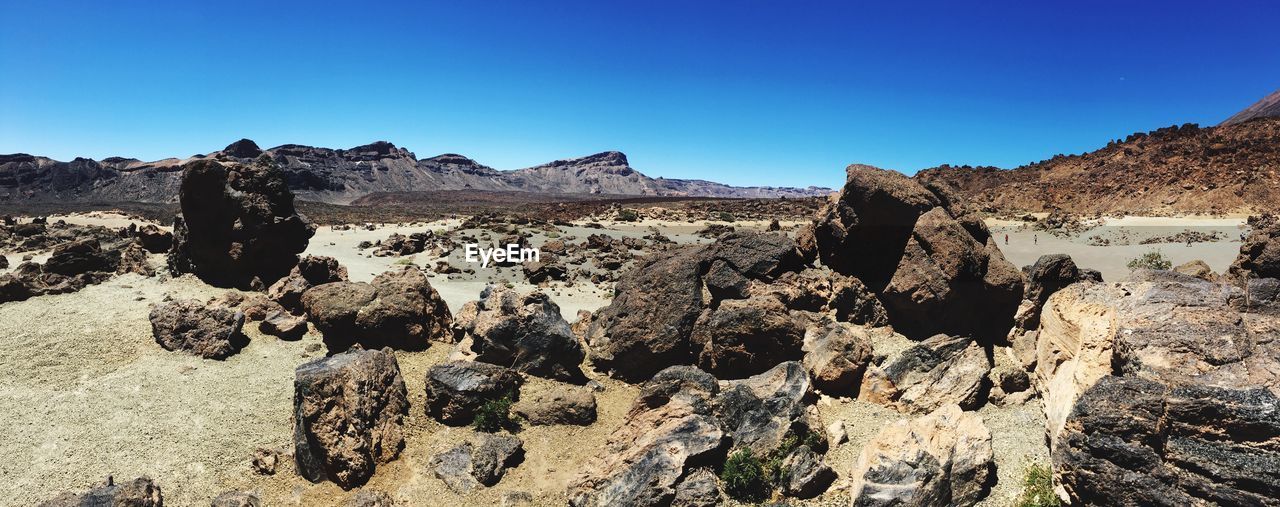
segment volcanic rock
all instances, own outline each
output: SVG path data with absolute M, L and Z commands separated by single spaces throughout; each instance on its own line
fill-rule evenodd
M 595 395 L 585 388 L 566 386 L 522 397 L 513 407 L 513 411 L 522 417 L 531 425 L 558 425 L 562 424 L 579 425 L 588 425 L 595 422 L 597 416 Z
M 799 362 L 791 361 L 780 364 L 761 374 L 745 379 L 726 382 L 715 399 L 715 414 L 733 443 L 733 447 L 750 449 L 755 456 L 765 456 L 776 449 L 789 436 L 806 437 L 818 443 L 819 450 L 826 451 L 825 436 L 817 421 L 804 411 L 806 404 L 813 397 L 809 375 Z
M 404 445 L 404 420 L 409 408 L 407 393 L 396 358 L 390 349 L 376 350 L 354 350 L 304 363 L 296 369 L 294 403 L 294 436 L 295 458 L 299 474 L 314 483 L 327 478 L 346 490 L 364 484 L 373 474 L 378 465 L 396 459 Z
M 659 372 L 641 387 L 641 395 L 628 413 L 622 426 L 611 434 L 603 450 L 571 481 L 568 491 L 570 505 L 576 507 L 617 505 L 644 506 L 670 505 L 677 494 L 677 486 L 690 471 L 693 464 L 722 450 L 725 436 L 720 424 L 711 414 L 711 401 L 719 391 L 716 380 L 709 374 L 688 366 L 674 366 Z
M 767 295 L 777 299 L 790 310 L 797 310 L 828 315 L 837 321 L 874 326 L 888 326 L 888 316 L 878 297 L 856 278 L 828 271 L 807 270 L 798 272 L 787 272 L 770 282 L 753 281 L 748 291 L 749 295 Z
M 456 323 L 463 333 L 459 348 L 473 355 L 475 360 L 506 366 L 528 374 L 565 381 L 576 381 L 584 379 L 580 366 L 585 354 L 567 322 L 562 316 L 559 307 L 545 294 L 539 291 L 522 294 L 503 286 L 489 285 L 481 293 L 479 300 L 466 303 L 457 316 Z
M 120 254 L 103 251 L 97 239 L 88 238 L 58 245 L 53 249 L 49 259 L 43 264 L 43 272 L 53 273 L 65 276 L 73 276 L 90 272 L 115 272 Z
M 209 305 L 193 300 L 179 299 L 153 305 L 149 314 L 154 340 L 167 350 L 182 351 L 209 359 L 224 359 L 236 353 L 248 343 L 241 331 L 244 320 L 244 313 L 219 305 Z
M 444 481 L 451 490 L 460 494 L 465 494 L 481 486 L 492 486 L 498 483 L 508 468 L 516 465 L 523 457 L 523 442 L 517 437 L 498 434 L 478 433 L 478 443 L 466 442 L 443 453 L 434 456 L 429 465 L 437 477 Z
M 276 336 L 285 340 L 295 340 L 299 339 L 306 333 L 307 327 L 307 322 L 305 318 L 282 311 L 276 311 L 269 315 L 259 323 L 259 331 L 265 334 Z
M 800 498 L 810 498 L 820 495 L 829 487 L 836 477 L 835 472 L 823 462 L 820 455 L 816 453 L 807 446 L 801 445 L 789 454 L 782 463 L 783 476 L 781 487 L 783 493 L 788 496 Z
M 903 412 L 926 413 L 947 405 L 956 404 L 963 408 L 975 408 L 985 400 L 987 375 L 992 365 L 983 349 L 971 338 L 936 335 L 889 358 L 882 363 L 868 368 L 859 397 L 860 399 L 896 408 Z
M 255 493 L 248 491 L 231 490 L 218 495 L 211 503 L 211 507 L 261 507 L 262 504 L 259 498 Z
M 785 307 L 773 298 L 754 298 L 742 300 L 724 300 L 718 308 L 705 310 L 696 322 L 689 340 L 697 354 L 697 365 L 721 378 L 742 378 L 762 372 L 782 362 L 800 358 L 804 329 L 788 315 Z
M 812 377 L 814 386 L 825 393 L 835 396 L 856 396 L 866 368 L 871 362 L 873 351 L 869 336 L 866 328 L 846 323 L 833 323 L 823 326 L 814 326 L 807 329 L 804 336 L 803 349 L 804 353 L 803 364 Z
M 994 478 L 991 436 L 981 417 L 971 412 L 963 412 L 957 405 L 946 405 L 927 415 L 909 421 L 904 419 L 882 430 L 864 446 L 852 470 L 852 505 L 951 505 L 964 506 L 973 505 L 984 497 L 990 480 Z
M 387 272 L 377 276 L 371 283 L 341 281 L 322 284 L 306 290 L 302 297 L 302 305 L 309 319 L 324 335 L 325 342 L 330 351 L 341 351 L 357 343 L 366 347 L 387 346 L 402 350 L 420 350 L 426 348 L 430 340 L 451 342 L 453 337 L 452 326 L 453 319 L 445 303 L 431 286 L 423 272 L 415 266 L 406 266 L 403 270 Z
M 115 484 L 109 476 L 107 483 L 82 493 L 65 492 L 50 500 L 41 503 L 36 507 L 95 507 L 100 506 L 163 507 L 163 496 L 160 487 L 151 479 L 143 477 L 121 484 Z
M 283 175 L 270 159 L 259 159 L 251 164 L 225 164 L 204 158 L 184 165 L 179 197 L 182 212 L 175 218 L 172 248 L 169 253 L 169 267 L 175 273 L 193 273 L 212 285 L 248 288 L 252 285 L 270 285 L 288 273 L 314 233 L 315 227 L 295 211 L 292 193 L 287 186 Z
M 450 361 L 429 367 L 426 376 L 426 412 L 434 418 L 449 425 L 461 425 L 470 423 L 474 417 L 476 409 L 488 401 L 509 397 L 513 400 L 519 400 L 519 389 L 523 381 L 519 374 L 511 369 L 484 362 L 468 361 Z

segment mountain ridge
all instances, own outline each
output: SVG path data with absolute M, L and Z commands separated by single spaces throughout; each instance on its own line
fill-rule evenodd
M 0 201 L 100 201 L 175 202 L 179 175 L 183 164 L 199 159 L 214 158 L 245 162 L 266 155 L 280 166 L 291 189 L 300 199 L 346 205 L 364 195 L 377 192 L 437 191 L 465 189 L 570 194 L 762 198 L 827 195 L 832 189 L 755 186 L 739 187 L 702 180 L 652 178 L 631 167 L 624 153 L 608 151 L 575 158 L 562 159 L 527 168 L 506 171 L 495 169 L 459 154 L 449 153 L 419 159 L 413 152 L 383 140 L 346 149 L 323 148 L 289 143 L 264 150 L 251 140 L 241 139 L 216 152 L 184 158 L 170 158 L 149 162 L 123 157 L 107 157 L 99 161 L 80 157 L 67 162 L 21 153 L 0 156 Z

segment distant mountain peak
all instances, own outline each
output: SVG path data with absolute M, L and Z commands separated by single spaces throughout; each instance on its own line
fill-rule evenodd
M 229 156 L 239 158 L 255 158 L 262 154 L 260 147 L 253 141 L 246 138 L 241 139 L 232 143 L 223 149 L 222 153 Z
M 1220 124 L 1224 126 L 1241 123 L 1255 118 L 1268 117 L 1280 117 L 1280 89 L 1263 98 L 1257 102 L 1237 113 Z

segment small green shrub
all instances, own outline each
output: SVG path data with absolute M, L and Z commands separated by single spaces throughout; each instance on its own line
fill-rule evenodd
M 1161 270 L 1169 270 L 1172 266 L 1172 262 L 1164 257 L 1162 253 L 1158 250 L 1153 250 L 1130 260 L 1127 265 L 1130 270 L 1144 269 Z
M 762 501 L 768 497 L 769 489 L 761 462 L 752 453 L 749 449 L 740 449 L 729 456 L 725 463 L 720 476 L 726 494 L 733 498 L 741 501 L 756 502 Z
M 509 394 L 501 398 L 487 401 L 477 409 L 473 421 L 473 426 L 476 430 L 491 433 L 497 432 L 502 429 L 511 427 L 513 422 L 510 416 L 510 410 L 512 403 L 512 398 Z
M 393 263 L 396 265 L 410 265 L 414 264 L 414 256 L 409 256 L 398 259 Z
M 637 211 L 630 209 L 624 209 L 619 210 L 618 217 L 618 221 L 632 222 L 637 221 L 639 217 Z
M 1016 504 L 1019 507 L 1057 507 L 1061 505 L 1060 500 L 1053 491 L 1051 471 L 1046 467 L 1039 465 L 1033 465 L 1027 471 L 1024 481 L 1024 489 Z
M 736 219 L 732 213 L 722 211 L 718 213 L 718 220 L 726 222 L 735 222 Z

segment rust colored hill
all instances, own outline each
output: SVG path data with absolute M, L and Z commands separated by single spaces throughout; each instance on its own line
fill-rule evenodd
M 944 166 L 920 171 L 916 179 L 947 182 L 986 211 L 1042 211 L 1058 209 L 1079 213 L 1122 213 L 1163 214 L 1186 213 L 1230 213 L 1277 209 L 1280 195 L 1280 118 L 1257 118 L 1242 123 L 1204 128 L 1190 124 L 1135 134 L 1090 153 L 1057 157 L 1009 170 L 990 167 Z

